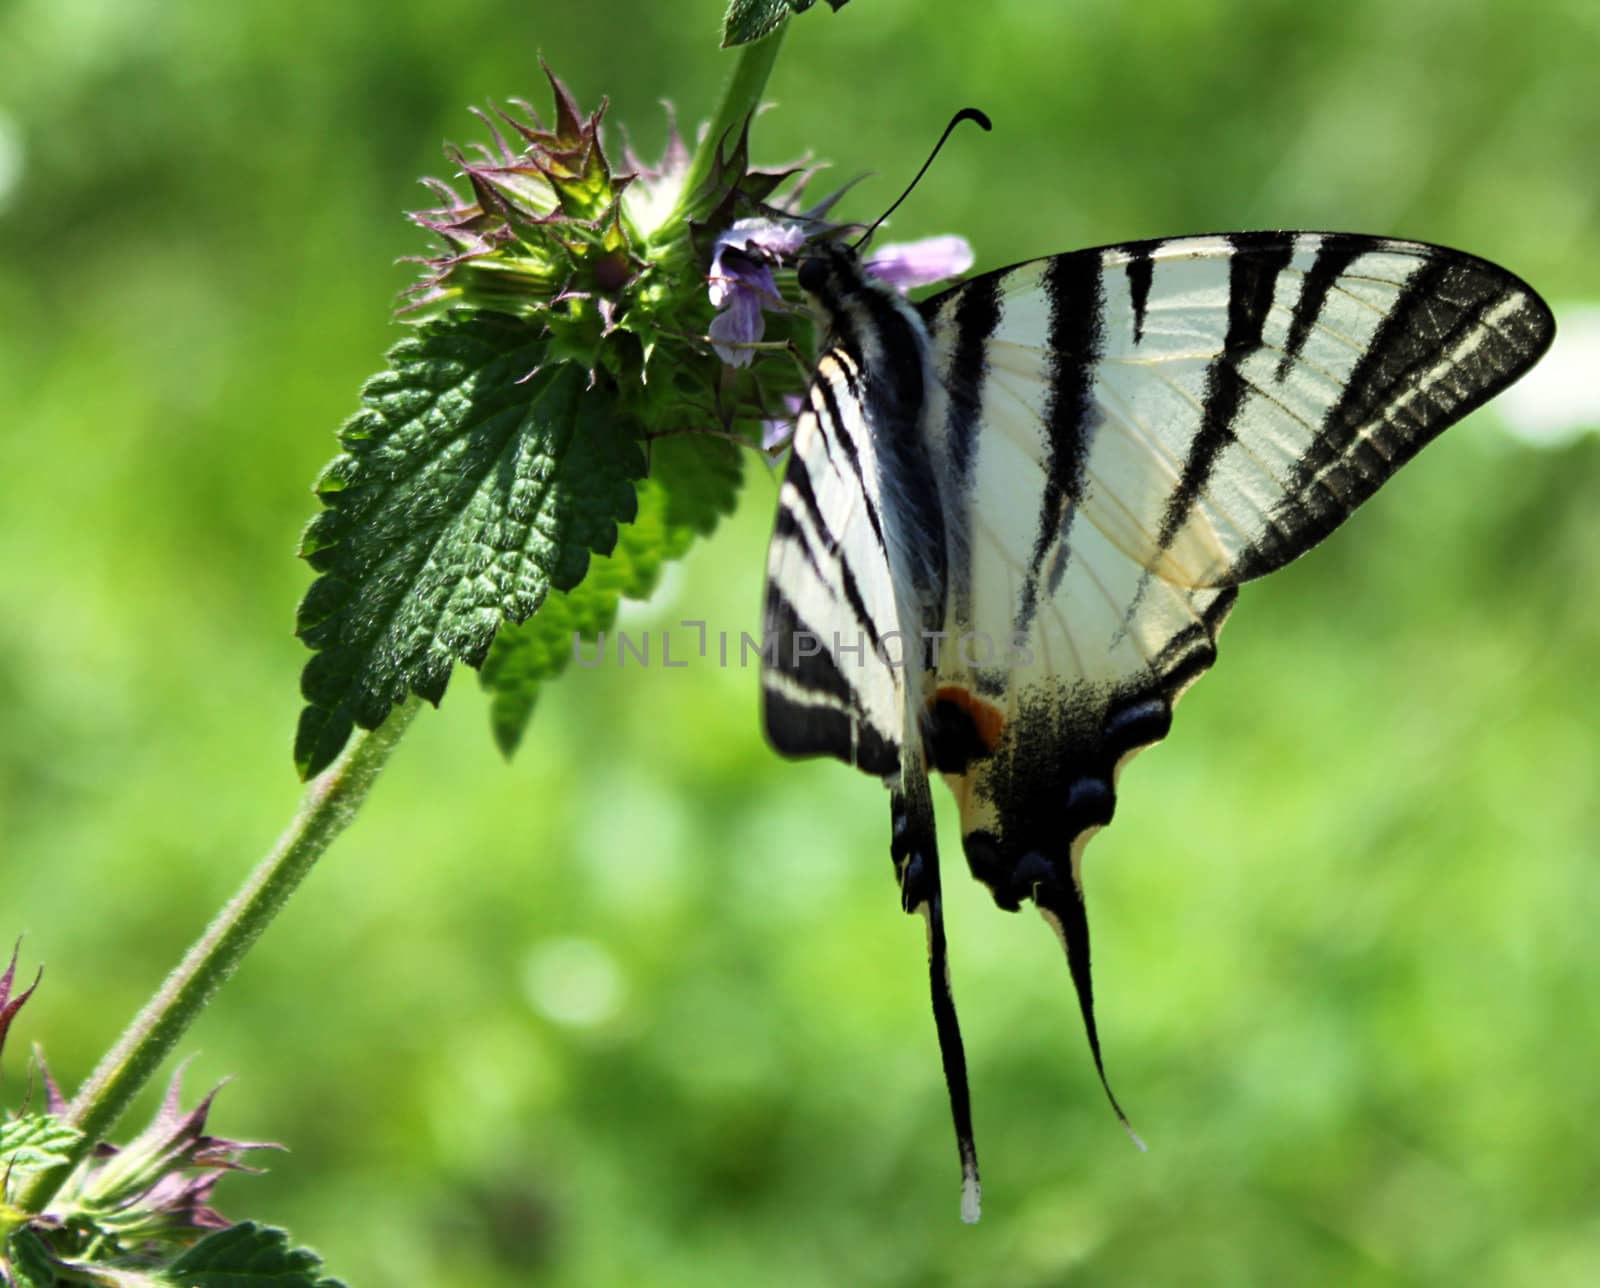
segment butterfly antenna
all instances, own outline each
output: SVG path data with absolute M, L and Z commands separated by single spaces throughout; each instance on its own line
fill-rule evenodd
M 964 121 L 973 121 L 986 132 L 992 130 L 992 123 L 986 114 L 978 109 L 966 106 L 953 116 L 925 162 L 901 195 L 867 230 L 854 245 L 853 249 L 859 252 L 873 234 L 906 199 L 924 176 L 953 130 Z

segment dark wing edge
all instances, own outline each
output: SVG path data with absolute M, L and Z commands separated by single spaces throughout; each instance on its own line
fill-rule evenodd
M 1423 258 L 1423 268 L 1408 280 L 1395 306 L 1383 322 L 1290 481 L 1273 530 L 1234 565 L 1229 580 L 1234 583 L 1256 579 L 1287 564 L 1331 534 L 1388 479 L 1447 428 L 1497 396 L 1534 366 L 1554 342 L 1555 320 L 1547 303 L 1520 277 L 1481 257 L 1426 243 L 1386 241 L 1382 247 Z M 1327 234 L 1320 257 L 1337 264 L 1370 248 L 1370 239 Z M 1310 311 L 1296 314 L 1296 323 L 1306 326 Z

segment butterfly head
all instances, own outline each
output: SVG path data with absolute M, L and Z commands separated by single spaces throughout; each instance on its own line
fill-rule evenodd
M 797 268 L 797 283 L 806 294 L 815 296 L 822 294 L 826 287 L 829 274 L 827 260 L 819 253 L 801 260 Z
M 825 304 L 832 298 L 837 298 L 843 285 L 857 281 L 861 275 L 857 252 L 853 249 L 837 242 L 823 241 L 815 244 L 797 264 L 796 279 L 801 290 L 815 301 Z

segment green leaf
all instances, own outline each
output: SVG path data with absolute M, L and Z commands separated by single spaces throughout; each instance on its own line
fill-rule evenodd
M 344 1288 L 337 1280 L 321 1277 L 322 1259 L 307 1249 L 291 1248 L 285 1231 L 246 1221 L 208 1236 L 179 1257 L 166 1272 L 167 1280 L 182 1288 L 260 1288 L 267 1284 L 279 1288 Z
M 801 13 L 812 7 L 815 0 L 730 0 L 724 23 L 723 47 L 728 48 L 758 40 L 774 32 L 791 13 Z M 827 0 L 830 6 L 836 13 L 848 0 Z
M 57 1282 L 55 1267 L 44 1242 L 31 1228 L 23 1227 L 13 1232 L 6 1241 L 4 1263 L 5 1276 L 0 1281 L 16 1288 L 52 1288 Z
M 425 325 L 390 351 L 390 369 L 369 381 L 362 394 L 363 407 L 341 430 L 342 453 L 323 472 L 316 489 L 326 508 L 308 525 L 299 550 L 319 574 L 299 607 L 297 631 L 315 654 L 302 675 L 303 710 L 295 745 L 296 766 L 308 778 L 333 762 L 355 726 L 375 728 L 410 689 L 437 705 L 455 661 L 481 665 L 500 626 L 532 616 L 551 589 L 570 590 L 584 579 L 591 551 L 608 553 L 615 543 L 617 523 L 632 520 L 643 462 L 635 421 L 621 414 L 607 384 L 587 388 L 588 374 L 567 363 L 550 362 L 541 326 L 494 313 L 458 314 Z
M 756 41 L 772 33 L 786 20 L 792 10 L 789 0 L 731 0 L 725 17 L 722 47 L 729 48 Z M 801 0 L 808 7 L 812 0 Z
M 27 1115 L 8 1120 L 0 1125 L 0 1172 L 41 1170 L 70 1162 L 70 1148 L 81 1138 L 81 1132 L 51 1115 Z
M 592 560 L 588 577 L 571 592 L 552 594 L 537 614 L 522 625 L 500 632 L 481 671 L 481 683 L 491 694 L 491 727 L 498 746 L 510 758 L 521 741 L 543 685 L 566 669 L 573 657 L 575 637 L 590 642 L 613 625 L 621 599 L 645 599 L 653 592 L 664 562 L 682 557 L 697 536 L 708 536 L 722 516 L 732 511 L 742 477 L 743 458 L 740 449 L 720 438 L 685 436 L 657 440 L 652 447 L 649 477 L 640 483 L 636 522 L 621 528 L 613 553 Z

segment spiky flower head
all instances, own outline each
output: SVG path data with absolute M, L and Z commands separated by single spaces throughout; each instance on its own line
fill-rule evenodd
M 0 1117 L 0 1288 L 32 1288 L 45 1283 L 91 1283 L 130 1286 L 173 1282 L 155 1273 L 210 1232 L 231 1227 L 210 1203 L 214 1186 L 229 1171 L 258 1172 L 242 1160 L 251 1151 L 279 1146 L 210 1135 L 205 1128 L 216 1087 L 189 1110 L 182 1107 L 182 1068 L 173 1076 L 159 1110 L 147 1128 L 124 1147 L 101 1141 L 73 1170 L 43 1213 L 31 1214 L 19 1208 L 17 1196 L 38 1172 L 68 1165 L 83 1135 L 70 1122 L 68 1103 L 38 1053 L 34 1059 L 43 1108 L 25 1105 Z M 0 1049 L 12 1020 L 35 989 L 14 995 L 16 952 L 0 980 Z
M 693 192 L 686 190 L 691 155 L 669 114 L 668 142 L 660 162 L 649 166 L 625 146 L 619 167 L 608 154 L 602 128 L 606 104 L 586 115 L 561 81 L 545 68 L 555 103 L 550 124 L 524 100 L 511 100 L 515 111 L 476 112 L 488 128 L 492 143 L 448 151 L 467 194 L 437 180 L 426 181 L 445 203 L 410 216 L 444 242 L 443 253 L 417 259 L 425 266 L 422 279 L 406 292 L 401 314 L 419 318 L 454 308 L 487 309 L 541 322 L 549 343 L 547 361 L 573 362 L 590 373 L 591 384 L 603 371 L 624 387 L 647 383 L 651 358 L 663 343 L 680 346 L 673 359 L 678 366 L 704 350 L 703 336 L 713 313 L 704 306 L 705 244 L 741 213 L 755 212 L 796 169 L 760 170 L 748 166 L 747 126 L 717 142 L 712 162 Z
M 599 128 L 606 104 L 585 118 L 567 89 L 547 70 L 555 98 L 554 124 L 547 126 L 528 103 L 513 100 L 527 119 L 495 108 L 495 116 L 476 112 L 488 127 L 494 145 L 475 144 L 471 156 L 453 148 L 449 154 L 471 190 L 469 200 L 435 179 L 426 182 L 447 204 L 412 214 L 413 221 L 437 234 L 446 244 L 446 253 L 422 259 L 428 272 L 407 294 L 406 312 L 465 305 L 525 316 L 542 315 L 569 357 L 594 367 L 602 340 L 614 326 L 620 301 L 646 264 L 637 253 L 637 238 L 624 222 L 622 197 L 634 176 L 615 174 L 602 146 Z M 510 145 L 502 124 L 520 140 L 520 150 Z
M 215 1184 L 230 1171 L 258 1173 L 263 1169 L 242 1162 L 249 1151 L 283 1148 L 271 1142 L 250 1142 L 209 1135 L 205 1126 L 220 1083 L 187 1110 L 182 1105 L 183 1066 L 173 1074 L 159 1109 L 145 1130 L 124 1146 L 101 1144 L 61 1190 L 46 1217 L 64 1226 L 91 1225 L 104 1237 L 114 1237 L 131 1255 L 175 1241 L 189 1241 L 206 1231 L 227 1228 L 230 1222 L 209 1205 Z M 41 1060 L 40 1066 L 52 1114 L 62 1115 L 67 1108 Z

